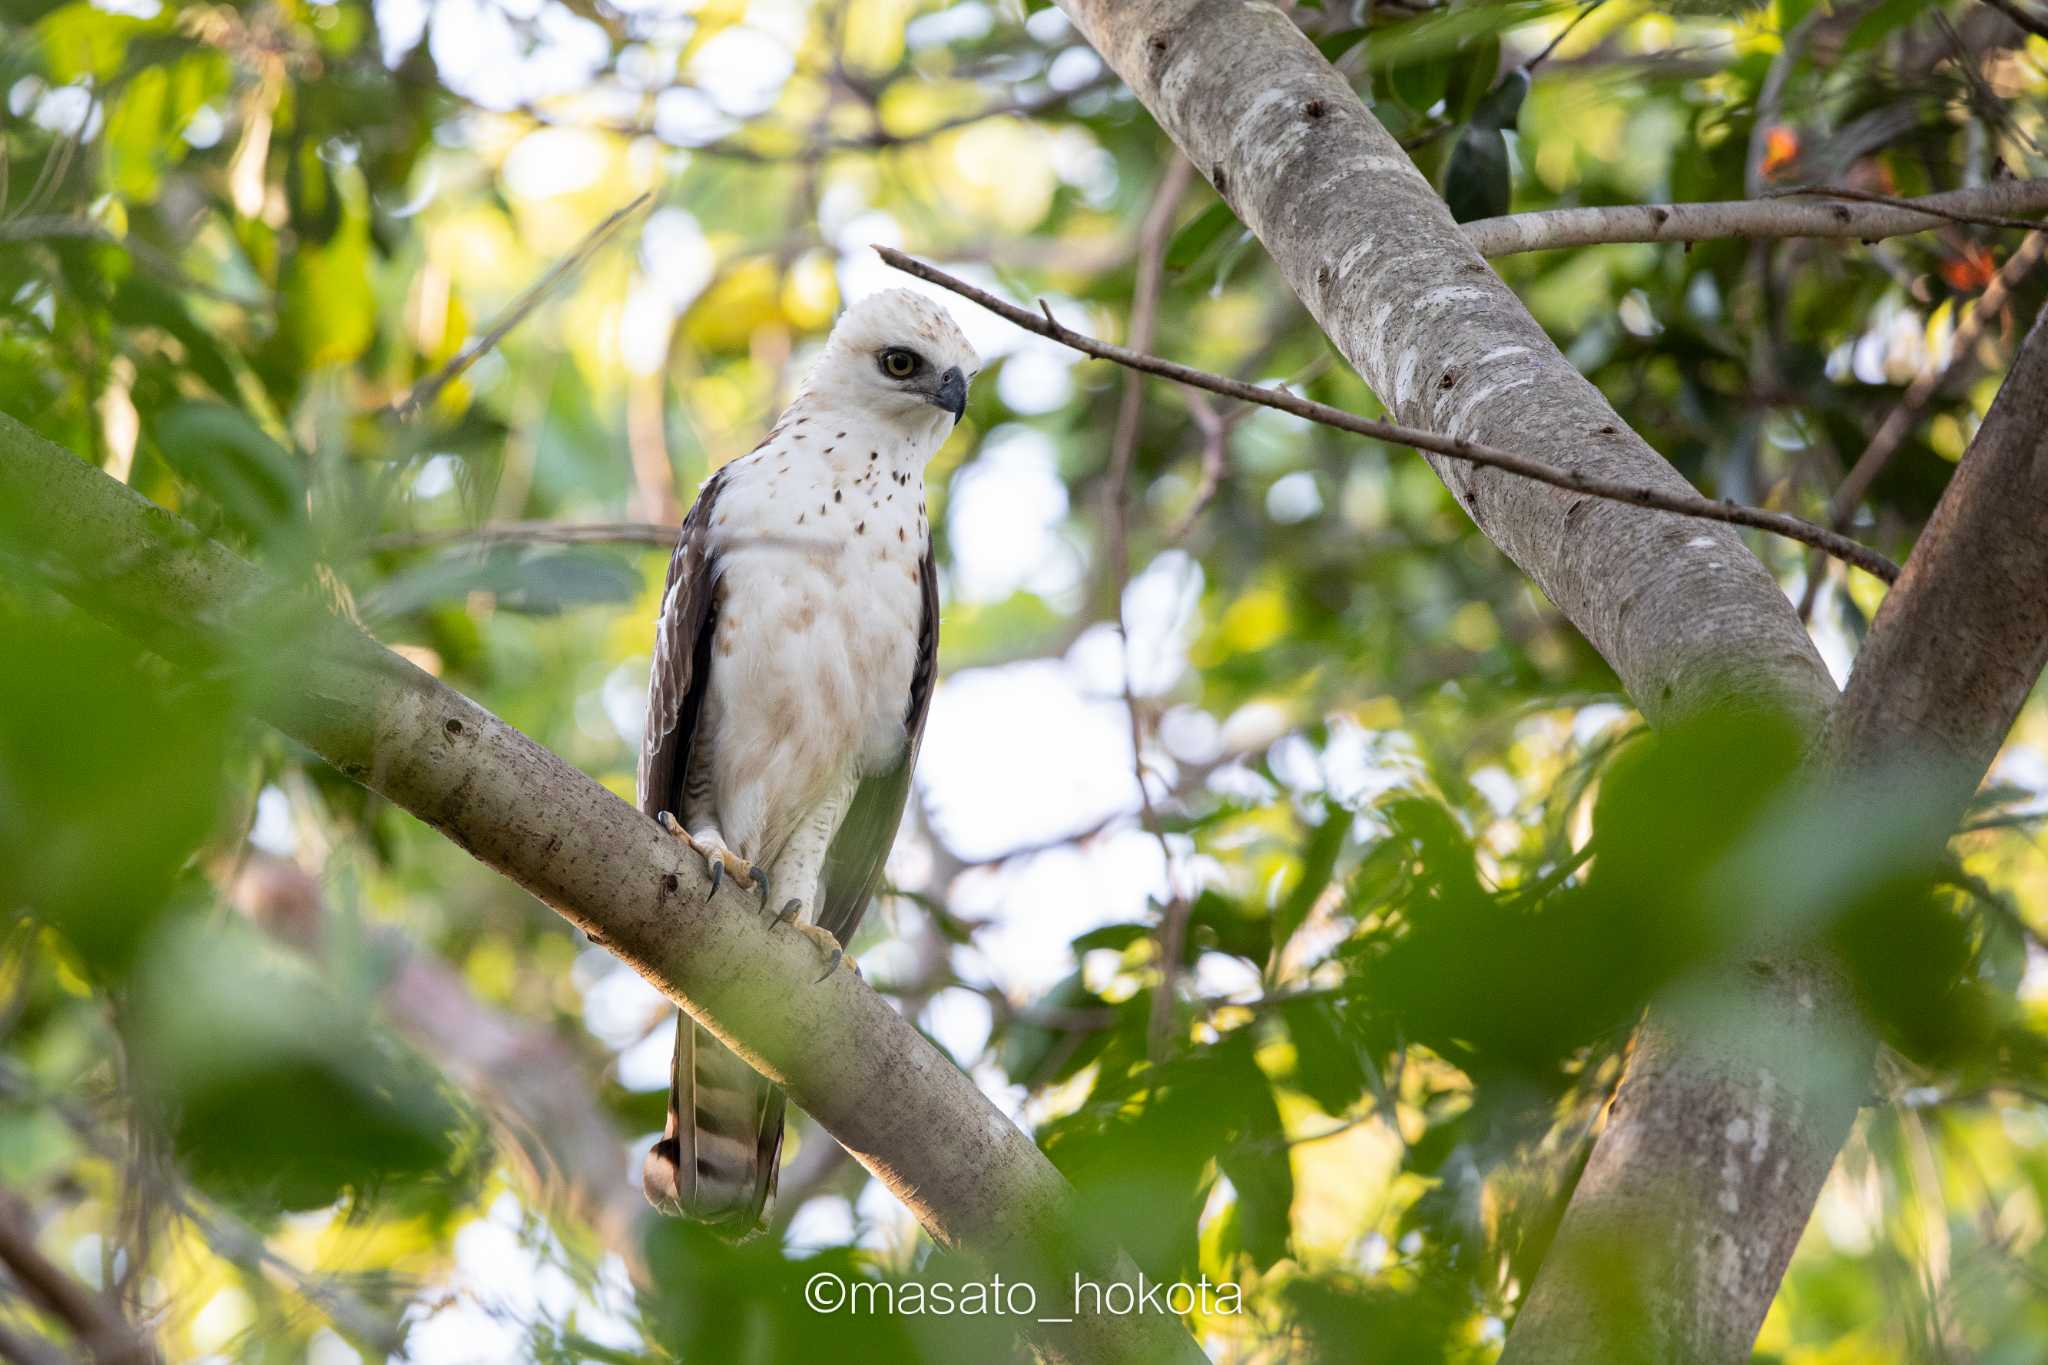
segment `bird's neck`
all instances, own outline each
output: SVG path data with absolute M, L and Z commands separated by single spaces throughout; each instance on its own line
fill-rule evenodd
M 805 390 L 789 405 L 776 425 L 779 432 L 802 436 L 801 447 L 830 468 L 856 476 L 876 467 L 890 475 L 905 474 L 921 488 L 926 465 L 944 443 L 952 424 L 948 412 L 925 404 L 907 413 L 882 413 L 864 405 L 844 402 L 828 390 Z

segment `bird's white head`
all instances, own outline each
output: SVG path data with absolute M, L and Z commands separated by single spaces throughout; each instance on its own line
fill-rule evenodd
M 967 389 L 980 367 L 979 358 L 945 308 L 910 289 L 895 288 L 867 297 L 848 308 L 837 321 L 803 391 L 838 408 L 864 412 L 934 451 L 964 411 Z

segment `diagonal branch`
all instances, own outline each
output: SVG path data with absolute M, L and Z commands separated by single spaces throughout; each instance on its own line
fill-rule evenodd
M 2041 528 L 2048 525 L 2048 310 L 2043 310 L 2018 350 L 2014 363 L 1919 541 L 1903 576 L 1880 608 L 1835 718 L 1831 739 L 1840 762 L 1861 766 L 1902 759 L 1927 766 L 1950 787 L 1955 805 L 1968 800 L 2048 661 L 2048 537 Z
M 593 256 L 628 218 L 652 199 L 652 192 L 644 192 L 603 220 L 498 315 L 482 335 L 461 349 L 454 357 L 415 385 L 405 397 L 388 405 L 383 413 L 408 422 L 433 403 L 445 387 L 492 350 L 562 282 Z
M 78 605 L 173 661 L 242 681 L 261 716 L 519 884 L 619 957 L 781 1087 L 902 1200 L 939 1244 L 971 1254 L 1013 1280 L 1029 1280 L 1048 1313 L 1072 1308 L 1072 1320 L 1018 1322 L 1041 1354 L 1056 1361 L 1199 1361 L 1193 1340 L 1175 1318 L 1115 1316 L 1073 1296 L 1073 1277 L 1136 1284 L 1128 1257 L 1077 1232 L 1072 1191 L 1035 1145 L 958 1068 L 850 970 L 820 980 L 811 940 L 776 927 L 753 898 L 729 885 L 714 898 L 704 864 L 623 800 L 478 705 L 392 654 L 136 493 L 0 415 L 0 541 Z
M 2012 291 L 2035 267 L 2048 247 L 2048 232 L 2035 232 L 2026 237 L 1994 276 L 1967 317 L 1955 328 L 1946 362 L 1938 365 L 1930 357 L 1878 428 L 1828 501 L 1829 526 L 1838 531 L 1845 531 L 1859 505 L 1915 427 L 1930 400 L 1960 374 L 1967 375 L 1974 366 L 1978 341 L 1988 322 L 2002 315 Z M 1807 565 L 1807 584 L 1798 608 L 1802 619 L 1808 619 L 1824 580 L 1817 560 Z
M 969 283 L 892 248 L 877 246 L 876 251 L 893 267 L 957 293 L 1018 326 L 1092 356 L 1237 400 L 1270 407 L 1323 425 L 1521 477 L 1564 490 L 1628 505 L 1766 531 L 1818 548 L 1889 583 L 1897 578 L 1899 567 L 1888 558 L 1842 534 L 1788 514 L 1653 486 L 1648 480 L 1629 481 L 1586 474 L 1487 445 L 1412 427 L 1365 418 L 1288 392 L 1216 375 L 1079 333 L 1057 322 L 1048 311 L 1036 315 Z M 1607 425 L 1599 434 L 1618 435 L 1619 428 Z
M 35 1245 L 26 1210 L 11 1193 L 0 1192 L 0 1261 L 27 1296 L 67 1326 L 75 1338 L 80 1354 L 99 1365 L 157 1365 L 161 1358 L 153 1345 L 122 1318 L 113 1305 L 45 1258 Z

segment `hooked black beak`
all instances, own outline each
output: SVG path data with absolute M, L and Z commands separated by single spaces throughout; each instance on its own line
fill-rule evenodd
M 956 425 L 964 413 L 967 389 L 965 378 L 957 366 L 946 370 L 941 377 L 941 382 L 931 402 L 952 414 Z

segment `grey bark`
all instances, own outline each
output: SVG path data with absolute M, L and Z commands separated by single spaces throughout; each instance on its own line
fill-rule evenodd
M 1065 11 L 1250 228 L 1327 334 L 1401 422 L 1655 487 L 1687 487 L 1567 363 L 1478 254 L 1412 164 L 1279 8 L 1256 0 L 1060 0 Z M 1862 1095 L 1871 1042 L 1836 971 L 1778 948 L 1697 993 L 1653 1006 L 1639 1033 L 1623 1085 L 1508 1343 L 1503 1362 L 1744 1362 Z M 1484 532 L 1528 573 L 1616 670 L 1641 712 L 1659 726 L 1736 699 L 1790 714 L 1818 749 L 1836 694 L 1785 596 L 1732 533 L 1615 502 L 1592 506 L 1568 493 L 1432 458 L 1437 471 Z M 2048 387 L 2032 368 L 2008 385 L 2007 414 L 1971 493 L 1959 477 L 1940 585 L 1893 609 L 1895 638 L 1858 666 L 1858 712 L 1837 731 L 1833 759 L 1851 769 L 1897 757 L 1902 732 L 1950 762 L 1952 804 L 1967 796 L 2041 665 L 2041 466 L 2016 433 L 2041 430 Z M 1972 593 L 1977 640 L 1955 660 L 1943 614 Z M 2021 590 L 2035 597 L 2014 642 L 1992 618 Z M 1966 722 L 1944 716 L 1950 695 L 1981 695 Z M 1919 671 L 1925 687 L 1891 700 L 1891 678 Z M 2000 549 L 1976 570 L 1973 536 L 1993 537 Z
M 2048 310 L 2029 331 L 2001 388 L 1915 548 L 1900 580 L 1884 600 L 1837 712 L 1830 740 L 1837 764 L 1852 769 L 1904 763 L 1931 773 L 1945 788 L 1946 804 L 1959 807 L 1968 800 L 2048 661 Z
M 1634 433 L 1569 362 L 1464 238 L 1440 198 L 1344 82 L 1277 6 L 1227 0 L 1063 0 L 1063 8 L 1252 231 L 1334 343 L 1400 423 L 1520 453 L 1571 469 L 1695 497 L 1697 492 Z M 1737 694 L 1777 704 L 1817 729 L 1836 690 L 1778 586 L 1733 531 L 1555 489 L 1426 456 L 1480 528 L 1530 576 L 1613 666 L 1646 716 L 1663 723 Z
M 256 688 L 255 709 L 353 779 L 378 791 L 516 882 L 609 949 L 785 1090 L 903 1202 L 939 1244 L 967 1252 L 1011 1280 L 1029 1280 L 1045 1315 L 1074 1314 L 1072 1323 L 1015 1322 L 1047 1359 L 1099 1362 L 1200 1361 L 1201 1353 L 1175 1317 L 1121 1316 L 1072 1309 L 1072 1276 L 1135 1283 L 1135 1270 L 1119 1250 L 1081 1242 L 1071 1215 L 1072 1191 L 1034 1144 L 908 1022 L 848 969 L 817 982 L 821 959 L 807 937 L 771 927 L 756 900 L 728 885 L 713 902 L 703 862 L 616 796 L 478 705 L 323 613 L 169 513 L 0 415 L 0 545 L 27 561 L 56 589 L 173 662 L 213 670 Z
M 1574 246 L 1619 243 L 1684 243 L 1733 238 L 1763 240 L 1799 237 L 1874 240 L 1936 229 L 1954 223 L 1954 216 L 2014 218 L 2048 213 L 2048 178 L 2002 182 L 1926 196 L 1896 204 L 1777 198 L 1713 202 L 1557 209 L 1478 220 L 1462 225 L 1461 230 L 1479 253 L 1489 258 Z M 1908 205 L 1922 205 L 1942 212 L 1924 212 Z
M 1329 337 L 1401 423 L 1514 449 L 1558 465 L 1659 488 L 1692 491 L 1568 362 L 1461 233 L 1433 188 L 1278 7 L 1235 0 L 1061 0 L 1065 11 L 1250 228 Z M 1550 1260 L 1561 1269 L 1535 1285 L 1507 1350 L 1512 1360 L 1743 1361 L 1855 1110 L 1854 1061 L 1864 1046 L 1845 992 L 1826 969 L 1789 960 L 1716 983 L 1720 1009 L 1709 1020 L 1674 1002 L 1654 1009 Z M 1526 572 L 1614 667 L 1641 712 L 1661 726 L 1736 699 L 1781 710 L 1817 738 L 1836 691 L 1782 590 L 1732 532 L 1431 457 L 1439 475 L 1482 530 Z M 1619 1282 L 1640 1299 L 1630 1312 L 1593 1296 L 1627 1248 Z

